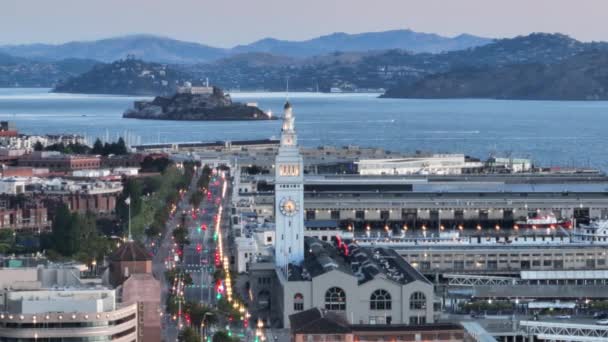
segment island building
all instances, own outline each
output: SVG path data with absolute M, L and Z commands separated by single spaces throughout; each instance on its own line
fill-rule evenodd
M 249 267 L 251 290 L 255 314 L 286 328 L 290 326 L 289 316 L 294 313 L 318 307 L 334 312 L 350 323 L 382 324 L 422 324 L 435 322 L 433 285 L 417 271 L 390 249 L 361 247 L 335 236 L 331 241 L 323 241 L 317 238 L 305 236 L 303 159 L 297 146 L 297 136 L 294 125 L 295 119 L 291 105 L 287 102 L 284 108 L 284 118 L 279 148 L 275 163 L 276 171 L 274 200 L 275 222 L 275 239 L 271 262 L 254 262 Z
M 209 85 L 208 79 L 207 79 L 204 86 L 193 86 L 191 82 L 183 82 L 185 83 L 181 86 L 177 86 L 177 93 L 180 94 L 204 95 L 209 95 L 213 93 L 213 87 Z

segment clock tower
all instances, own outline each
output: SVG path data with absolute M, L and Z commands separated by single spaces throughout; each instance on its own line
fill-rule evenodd
M 303 175 L 303 160 L 297 145 L 297 137 L 294 127 L 294 118 L 290 103 L 286 102 L 284 109 L 284 117 L 282 127 L 280 144 L 275 161 L 275 222 L 276 226 L 275 247 L 275 265 L 284 270 L 289 263 L 300 265 L 304 258 L 304 238 Z

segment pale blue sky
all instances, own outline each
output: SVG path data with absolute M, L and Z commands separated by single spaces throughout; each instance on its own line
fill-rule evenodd
M 509 37 L 532 32 L 562 32 L 581 40 L 608 40 L 608 0 L 355 0 L 105 0 L 0 0 L 0 44 L 43 42 L 57 43 L 74 40 L 90 40 L 134 33 L 148 33 L 224 47 L 247 43 L 269 36 L 283 39 L 300 40 L 338 31 L 351 33 L 404 28 L 447 35 L 467 33 L 490 37 Z

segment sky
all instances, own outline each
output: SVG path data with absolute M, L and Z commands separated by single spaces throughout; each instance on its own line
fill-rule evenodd
M 310 0 L 77 0 L 0 0 L 0 44 L 57 43 L 78 40 L 91 40 L 138 33 L 153 34 L 220 47 L 229 47 L 239 44 L 246 44 L 265 37 L 293 40 L 303 40 L 335 32 L 353 33 L 408 28 L 414 31 L 436 33 L 449 36 L 467 33 L 494 38 L 511 37 L 536 32 L 564 33 L 583 41 L 600 40 L 608 41 L 608 0 Z

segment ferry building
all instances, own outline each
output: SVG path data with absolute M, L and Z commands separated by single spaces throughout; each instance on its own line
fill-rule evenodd
M 275 234 L 274 251 L 274 261 L 269 264 L 252 264 L 250 270 L 251 290 L 256 304 L 265 304 L 270 321 L 282 323 L 285 328 L 289 328 L 289 315 L 313 308 L 319 308 L 338 313 L 351 323 L 380 324 L 415 324 L 432 323 L 434 319 L 434 299 L 433 286 L 427 279 L 392 250 L 384 248 L 368 248 L 344 241 L 338 237 L 328 242 L 305 234 L 305 210 L 303 163 L 297 144 L 297 137 L 294 125 L 295 118 L 290 104 L 286 102 L 279 150 L 276 159 L 276 167 L 274 199 Z

